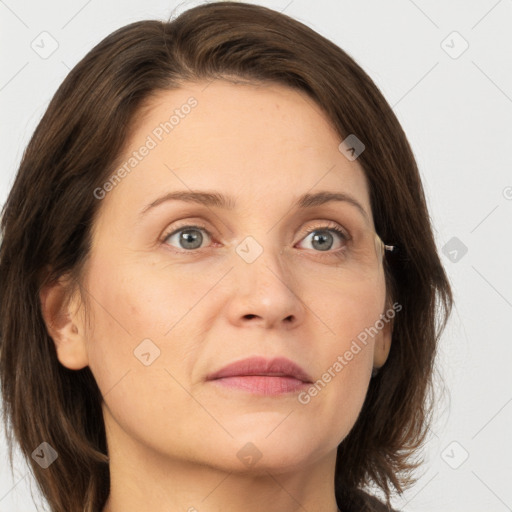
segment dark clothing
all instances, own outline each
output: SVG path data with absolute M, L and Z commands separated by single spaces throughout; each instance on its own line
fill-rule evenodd
M 338 503 L 338 507 L 341 512 L 400 512 L 385 505 L 385 504 L 375 497 L 363 491 L 360 490 L 350 494 L 350 499 L 346 500 L 342 503 Z

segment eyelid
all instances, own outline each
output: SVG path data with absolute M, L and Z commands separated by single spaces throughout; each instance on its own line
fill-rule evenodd
M 317 223 L 312 226 L 307 228 L 302 235 L 306 236 L 315 231 L 324 229 L 327 230 L 333 230 L 337 231 L 342 234 L 343 234 L 347 241 L 351 239 L 351 237 L 347 229 L 342 226 L 334 221 L 322 220 L 324 221 L 316 221 Z

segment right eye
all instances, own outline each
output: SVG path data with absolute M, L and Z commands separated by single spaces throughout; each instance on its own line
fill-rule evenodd
M 185 226 L 174 228 L 163 236 L 162 242 L 166 244 L 168 240 L 173 240 L 174 243 L 168 243 L 170 245 L 184 252 L 189 252 L 201 249 L 201 246 L 204 239 L 202 232 L 207 234 L 205 235 L 211 239 L 211 234 L 204 226 L 190 225 L 185 225 Z M 177 248 L 174 244 L 178 245 Z

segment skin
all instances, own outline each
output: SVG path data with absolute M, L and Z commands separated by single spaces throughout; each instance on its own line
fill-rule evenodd
M 207 374 L 239 359 L 255 355 L 288 357 L 317 379 L 344 353 L 361 331 L 375 323 L 385 311 L 386 290 L 382 265 L 344 263 L 335 256 L 321 261 L 307 231 L 320 225 L 365 226 L 364 218 L 351 204 L 333 202 L 300 212 L 290 207 L 298 195 L 325 190 L 348 193 L 357 199 L 367 213 L 369 230 L 374 228 L 365 174 L 357 161 L 349 161 L 338 149 L 341 140 L 317 105 L 304 94 L 279 85 L 248 85 L 219 80 L 208 83 L 191 83 L 178 90 L 157 93 L 139 118 L 120 161 L 124 162 L 168 115 L 194 95 L 199 104 L 102 200 L 100 213 L 93 227 L 93 244 L 82 285 L 67 302 L 64 295 L 69 285 L 65 278 L 41 291 L 44 316 L 61 364 L 73 370 L 89 366 L 104 397 L 103 409 L 110 457 L 111 493 L 104 512 L 159 511 L 219 512 L 250 511 L 337 511 L 333 483 L 337 447 L 355 424 L 367 391 L 373 368 L 384 365 L 392 342 L 388 323 L 306 406 L 298 402 L 296 392 L 271 397 L 221 387 L 205 380 Z M 192 189 L 215 191 L 237 198 L 234 211 L 177 201 L 163 202 L 138 220 L 141 209 L 167 192 Z M 204 234 L 202 248 L 194 254 L 179 244 L 179 235 L 163 238 L 180 226 L 202 223 L 213 235 Z M 249 235 L 264 249 L 253 263 L 245 262 L 234 249 Z M 133 353 L 144 339 L 151 339 L 161 354 L 147 367 Z M 243 463 L 236 453 L 249 442 L 249 452 L 262 454 L 254 465 Z M 333 251 L 344 243 L 333 234 Z M 84 314 L 84 298 L 90 304 L 87 318 Z

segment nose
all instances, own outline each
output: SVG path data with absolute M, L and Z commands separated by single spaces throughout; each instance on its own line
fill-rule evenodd
M 231 276 L 233 289 L 228 304 L 228 314 L 230 322 L 239 327 L 259 326 L 265 328 L 292 329 L 297 327 L 304 321 L 305 313 L 307 308 L 301 296 L 300 282 L 293 276 L 293 269 L 287 265 L 282 251 L 265 248 L 255 260 L 244 259 L 242 250 L 238 261 L 236 260 Z M 240 245 L 254 251 L 254 247 Z

